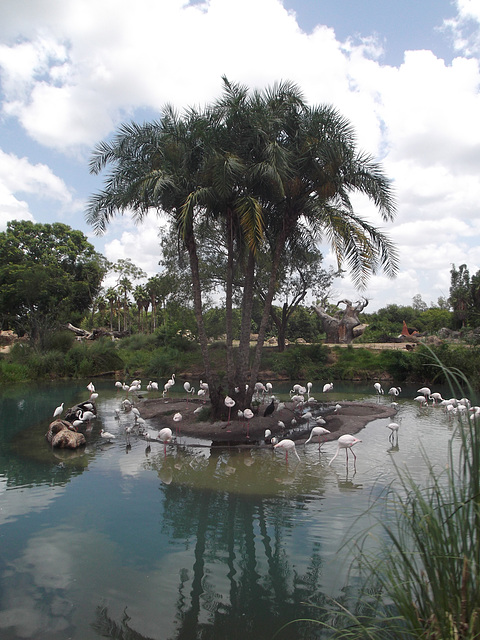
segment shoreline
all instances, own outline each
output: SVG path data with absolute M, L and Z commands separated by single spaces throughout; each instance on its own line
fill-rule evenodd
M 303 419 L 293 411 L 293 403 L 287 402 L 283 408 L 266 417 L 263 416 L 264 404 L 260 408 L 259 414 L 247 421 L 237 417 L 237 411 L 233 409 L 230 423 L 226 420 L 213 422 L 203 421 L 194 413 L 195 409 L 208 405 L 194 399 L 188 400 L 172 400 L 160 398 L 141 400 L 136 406 L 140 410 L 142 418 L 149 420 L 153 428 L 161 429 L 169 426 L 175 436 L 177 429 L 179 435 L 203 439 L 212 441 L 212 446 L 257 446 L 265 443 L 265 430 L 270 429 L 272 435 L 281 438 L 287 437 L 302 445 L 310 434 L 311 430 L 315 425 L 315 419 Z M 322 436 L 322 442 L 335 440 L 342 435 L 347 434 L 354 435 L 360 431 L 372 420 L 392 418 L 396 413 L 395 407 L 369 402 L 355 402 L 345 401 L 337 403 L 320 403 L 312 408 L 318 415 L 319 410 L 326 423 L 324 427 L 331 432 Z M 179 422 L 173 422 L 173 414 L 180 412 L 183 419 Z M 280 420 L 286 425 L 285 430 L 277 424 Z M 293 427 L 291 423 L 294 417 L 297 422 Z M 336 409 L 337 404 L 342 406 Z

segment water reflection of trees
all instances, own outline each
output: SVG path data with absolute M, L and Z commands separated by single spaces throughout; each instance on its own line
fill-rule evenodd
M 174 640 L 228 638 L 256 639 L 269 638 L 286 623 L 298 618 L 318 618 L 325 609 L 326 598 L 322 590 L 321 540 L 315 536 L 302 540 L 303 527 L 293 534 L 299 512 L 308 508 L 308 490 L 292 497 L 285 496 L 285 485 L 292 494 L 297 481 L 305 490 L 303 477 L 281 459 L 265 455 L 261 461 L 246 462 L 244 455 L 231 456 L 213 450 L 208 457 L 187 454 L 165 459 L 162 454 L 149 463 L 158 470 L 160 478 L 169 477 L 169 484 L 164 486 L 163 529 L 170 539 L 183 541 L 186 546 L 193 545 L 194 558 L 192 567 L 178 567 L 177 595 L 174 614 L 177 629 Z M 288 627 L 279 634 L 279 639 L 320 637 L 320 627 L 311 621 Z M 267 488 L 277 483 L 277 493 L 262 494 L 260 485 L 253 491 L 253 484 L 247 485 L 248 475 L 254 472 Z M 311 484 L 319 483 L 319 477 L 312 476 Z M 247 492 L 233 490 L 244 485 Z M 322 498 L 317 486 L 316 499 Z

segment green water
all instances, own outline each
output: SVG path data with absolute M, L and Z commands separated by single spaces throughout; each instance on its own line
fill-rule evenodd
M 298 447 L 300 462 L 268 449 L 214 449 L 184 440 L 164 451 L 163 445 L 132 436 L 128 447 L 124 430 L 133 417 L 122 412 L 116 417 L 123 396 L 114 389 L 113 381 L 96 382 L 98 414 L 84 448 L 73 452 L 51 450 L 44 437 L 54 408 L 64 401 L 66 408 L 87 399 L 86 381 L 50 385 L 33 385 L 3 389 L 0 401 L 0 637 L 4 640 L 27 638 L 38 640 L 115 638 L 264 640 L 270 638 L 286 623 L 297 618 L 318 618 L 335 598 L 347 602 L 346 579 L 352 557 L 345 546 L 345 538 L 373 523 L 375 508 L 363 516 L 395 476 L 394 462 L 408 464 L 421 481 L 425 471 L 419 448 L 422 443 L 441 464 L 453 427 L 440 409 L 419 410 L 412 390 L 403 392 L 398 410 L 401 423 L 397 444 L 388 440 L 387 420 L 376 420 L 360 433 L 355 474 L 341 455 L 328 467 L 337 445 Z M 287 627 L 276 636 L 282 640 L 320 637 L 320 627 L 305 623 Z M 377 401 L 373 389 L 336 385 L 334 401 L 364 398 Z M 101 427 L 117 435 L 110 445 L 99 437 Z M 152 432 L 156 429 L 154 422 L 147 425 Z

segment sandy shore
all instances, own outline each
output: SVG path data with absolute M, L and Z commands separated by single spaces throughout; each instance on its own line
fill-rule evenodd
M 271 416 L 263 417 L 265 406 L 260 407 L 259 415 L 254 416 L 248 423 L 248 438 L 247 434 L 247 423 L 237 417 L 237 410 L 233 408 L 231 420 L 212 422 L 203 420 L 199 414 L 193 412 L 199 407 L 205 406 L 200 401 L 188 400 L 146 399 L 137 404 L 143 418 L 148 419 L 151 425 L 157 428 L 170 427 L 174 434 L 178 426 L 181 435 L 209 440 L 215 444 L 234 445 L 254 445 L 263 442 L 265 430 L 270 429 L 273 435 L 290 438 L 301 444 L 308 438 L 311 428 L 315 425 L 314 421 L 301 420 L 294 412 L 292 403 L 286 403 L 285 408 L 275 411 Z M 331 432 L 321 439 L 326 440 L 336 440 L 340 435 L 357 433 L 373 420 L 393 417 L 396 412 L 394 407 L 368 402 L 340 402 L 341 408 L 335 408 L 336 403 L 319 403 L 317 410 L 321 406 L 321 414 L 327 423 L 323 426 Z M 182 419 L 179 423 L 173 422 L 173 415 L 178 412 L 182 414 Z M 285 430 L 278 426 L 280 420 L 287 426 Z M 293 428 L 291 423 L 294 416 L 298 422 Z

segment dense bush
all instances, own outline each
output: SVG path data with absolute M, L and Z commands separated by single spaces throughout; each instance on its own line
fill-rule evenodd
M 74 377 L 82 377 L 112 372 L 124 368 L 124 362 L 116 348 L 115 343 L 107 338 L 103 338 L 96 341 L 90 342 L 82 342 L 77 344 L 66 354 L 65 359 L 67 367 L 66 375 Z
M 327 365 L 329 349 L 322 344 L 314 344 L 312 345 L 291 345 L 284 352 L 280 353 L 276 351 L 266 350 L 262 358 L 262 369 L 270 369 L 278 375 L 286 376 L 291 380 L 321 379 L 326 375 L 329 370 Z

